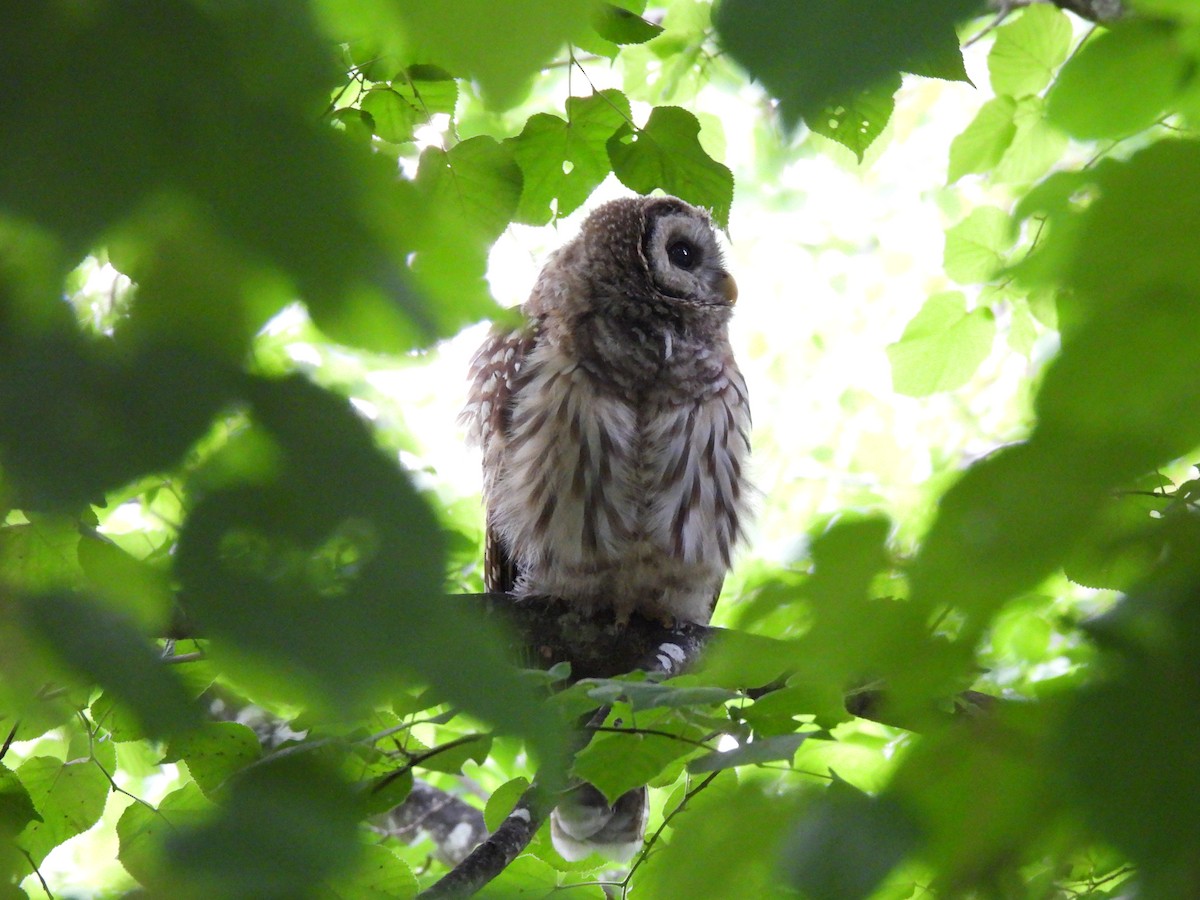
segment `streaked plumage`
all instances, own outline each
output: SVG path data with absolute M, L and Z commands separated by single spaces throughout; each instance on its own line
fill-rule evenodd
M 735 362 L 726 331 L 737 290 L 724 265 L 709 215 L 673 197 L 619 199 L 601 206 L 587 218 L 579 235 L 550 257 L 523 309 L 526 324 L 518 330 L 491 334 L 472 362 L 470 399 L 463 416 L 482 449 L 487 520 L 487 589 L 553 596 L 584 608 L 611 607 L 622 622 L 635 612 L 658 619 L 707 623 L 746 520 L 750 415 L 745 384 Z M 556 833 L 596 827 L 596 838 L 615 856 L 610 813 L 556 817 Z M 644 826 L 644 809 L 631 811 L 621 798 L 620 818 L 636 824 L 635 847 Z

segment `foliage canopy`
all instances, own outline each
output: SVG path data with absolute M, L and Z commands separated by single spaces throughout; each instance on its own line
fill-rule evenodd
M 649 12 L 639 0 L 181 2 L 52 0 L 8 9 L 0 43 L 6 110 L 0 124 L 0 897 L 38 896 L 47 855 L 100 822 L 117 844 L 121 871 L 80 876 L 115 894 L 141 885 L 153 896 L 413 897 L 446 871 L 417 848 L 371 834 L 363 823 L 401 802 L 415 774 L 448 787 L 464 769 L 491 794 L 487 822 L 497 824 L 534 774 L 584 776 L 611 797 L 645 782 L 657 788 L 651 844 L 615 889 L 600 860 L 564 863 L 542 836 L 489 887 L 489 896 L 605 896 L 601 883 L 633 897 L 1200 896 L 1200 602 L 1200 487 L 1183 465 L 1200 444 L 1200 266 L 1200 15 L 1193 0 L 1142 0 L 1110 27 L 1094 28 L 1048 4 L 1033 4 L 997 25 L 969 0 L 874 3 L 673 0 Z M 869 167 L 913 78 L 968 81 L 960 44 L 973 37 L 987 54 L 975 117 L 945 148 L 948 182 L 977 197 L 945 233 L 944 280 L 886 352 L 896 393 L 918 398 L 962 389 L 1005 336 L 1004 353 L 1028 358 L 1032 410 L 1021 440 L 972 462 L 946 458 L 930 480 L 926 528 L 895 520 L 885 504 L 791 525 L 811 537 L 791 566 L 759 566 L 741 580 L 730 634 L 694 673 L 664 682 L 642 677 L 578 683 L 558 692 L 506 656 L 506 634 L 443 592 L 476 586 L 477 529 L 395 457 L 407 438 L 384 440 L 353 409 L 353 387 L 276 351 L 271 324 L 303 302 L 306 339 L 339 354 L 417 354 L 499 310 L 486 282 L 489 249 L 512 223 L 542 225 L 572 214 L 612 175 L 631 191 L 667 190 L 728 220 L 738 196 L 699 95 L 719 83 L 762 105 L 761 169 L 845 148 Z M 248 725 L 211 718 L 213 700 L 262 708 L 295 729 L 280 748 L 264 747 Z M 852 717 L 843 694 L 882 684 L 898 729 Z M 567 723 L 600 703 L 612 703 L 608 730 L 565 759 Z M 986 715 L 947 723 L 946 707 L 972 684 L 1009 697 Z M 623 86 L 580 90 L 603 67 Z

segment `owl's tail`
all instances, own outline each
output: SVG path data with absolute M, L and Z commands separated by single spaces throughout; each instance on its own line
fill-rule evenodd
M 619 862 L 627 862 L 642 846 L 648 815 L 648 793 L 645 787 L 636 788 L 620 796 L 611 806 L 603 794 L 586 782 L 569 791 L 551 813 L 551 837 L 555 848 L 567 861 L 579 861 L 594 853 Z

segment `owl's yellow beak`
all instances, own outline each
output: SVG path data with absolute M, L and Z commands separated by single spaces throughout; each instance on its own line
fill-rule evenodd
M 732 276 L 728 273 L 723 273 L 722 277 L 717 286 L 718 290 L 731 306 L 735 304 L 738 296 L 738 290 L 736 282 Z

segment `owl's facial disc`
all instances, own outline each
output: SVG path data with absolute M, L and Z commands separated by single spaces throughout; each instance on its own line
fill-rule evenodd
M 698 210 L 691 213 L 682 211 L 659 214 L 648 221 L 643 249 L 653 283 L 658 292 L 669 297 L 702 305 L 730 306 L 737 297 L 736 285 L 723 266 L 720 249 L 708 217 Z

